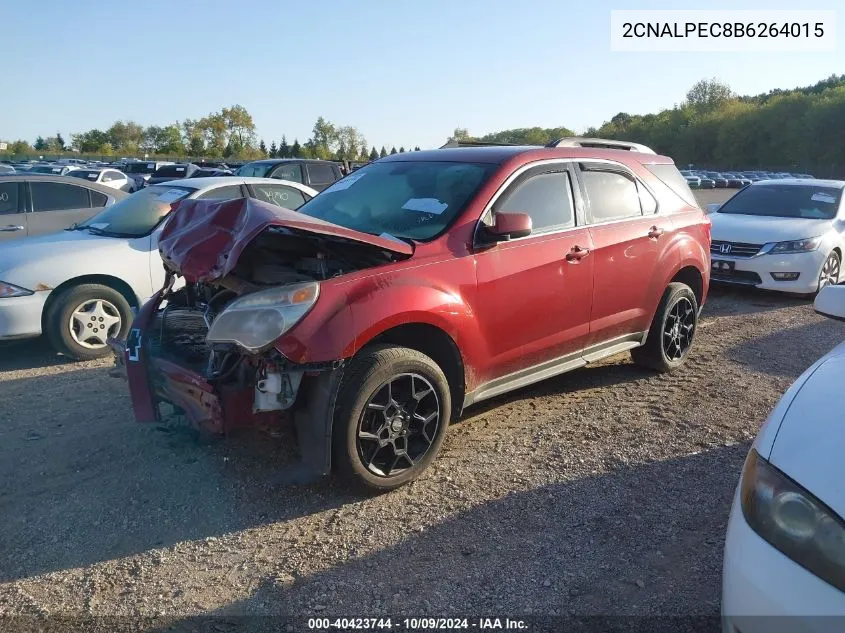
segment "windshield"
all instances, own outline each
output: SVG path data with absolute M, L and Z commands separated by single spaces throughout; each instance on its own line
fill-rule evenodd
M 818 219 L 830 220 L 835 217 L 839 206 L 842 190 L 838 188 L 814 186 L 766 184 L 750 186 L 742 190 L 718 209 L 718 213 L 791 218 Z
M 138 163 L 128 163 L 124 166 L 123 171 L 129 174 L 152 174 L 156 169 L 156 163 L 148 163 L 140 162 Z
M 169 178 L 178 179 L 186 177 L 187 171 L 187 165 L 169 165 L 162 167 L 155 172 L 152 177 L 157 178 L 167 177 Z
M 402 162 L 375 163 L 362 168 L 331 186 L 297 210 L 301 213 L 355 230 L 376 235 L 386 233 L 392 236 L 417 240 L 431 239 L 442 233 L 461 212 L 494 170 L 497 165 L 447 162 Z
M 149 233 L 170 213 L 172 204 L 185 198 L 196 190 L 190 188 L 166 186 L 150 186 L 125 198 L 84 222 L 76 226 L 77 229 L 85 228 L 101 234 L 130 237 L 139 237 Z
M 98 170 L 92 170 L 79 169 L 68 172 L 67 176 L 74 177 L 83 179 L 87 179 L 92 181 L 96 181 L 100 173 Z
M 55 174 L 60 174 L 64 167 L 56 166 L 43 165 L 34 167 L 30 170 L 32 173 Z
M 236 171 L 236 175 L 240 176 L 255 177 L 266 177 L 267 172 L 275 165 L 272 164 L 256 162 L 247 164 L 241 167 Z

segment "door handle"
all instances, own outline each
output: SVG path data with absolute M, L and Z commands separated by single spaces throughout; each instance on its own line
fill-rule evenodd
M 8 225 L 4 227 L 0 227 L 0 232 L 11 232 L 20 231 L 24 230 L 25 227 L 20 225 Z
M 576 245 L 568 252 L 565 258 L 567 262 L 573 263 L 577 263 L 589 254 L 590 250 Z
M 665 230 L 655 225 L 650 228 L 648 233 L 648 237 L 652 239 L 657 239 L 664 234 Z

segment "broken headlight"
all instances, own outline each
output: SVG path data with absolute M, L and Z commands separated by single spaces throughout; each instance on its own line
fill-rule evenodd
M 315 303 L 319 295 L 319 285 L 316 281 L 273 288 L 245 295 L 229 304 L 212 323 L 206 338 L 209 343 L 234 343 L 251 353 L 258 353 L 270 347 L 274 341 L 290 329 L 303 318 Z

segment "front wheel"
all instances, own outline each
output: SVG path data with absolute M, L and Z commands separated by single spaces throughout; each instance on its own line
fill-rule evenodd
M 111 352 L 106 343 L 108 338 L 124 338 L 128 330 L 132 317 L 131 307 L 124 296 L 112 288 L 97 284 L 84 284 L 66 289 L 52 301 L 45 319 L 46 332 L 51 343 L 57 351 L 77 360 L 89 360 L 106 356 Z
M 440 367 L 428 356 L 409 348 L 381 345 L 363 349 L 350 363 L 341 385 L 334 414 L 333 437 L 333 458 L 338 471 L 356 483 L 381 491 L 392 490 L 416 478 L 433 461 L 440 450 L 451 415 L 451 403 L 448 383 Z
M 649 330 L 645 344 L 631 351 L 632 359 L 636 364 L 662 372 L 669 372 L 682 365 L 689 354 L 697 327 L 698 309 L 697 299 L 691 288 L 683 283 L 674 282 L 669 284 L 664 293 Z
M 835 285 L 839 283 L 841 264 L 841 259 L 839 255 L 836 251 L 832 251 L 824 263 L 820 272 L 818 288 L 820 290 L 827 285 Z

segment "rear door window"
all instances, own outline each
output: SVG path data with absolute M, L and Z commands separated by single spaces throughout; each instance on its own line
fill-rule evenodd
M 338 179 L 333 168 L 329 165 L 327 165 L 312 163 L 314 164 L 307 164 L 307 168 L 309 177 L 309 182 L 313 185 L 324 185 L 333 183 L 334 181 Z
M 642 216 L 642 210 L 637 185 L 633 177 L 623 172 L 612 170 L 605 170 L 600 167 L 582 166 L 581 174 L 588 200 L 589 214 L 589 221 L 593 224 Z
M 303 181 L 301 165 L 296 163 L 290 164 L 284 164 L 284 163 L 277 166 L 270 175 L 271 178 L 302 183 Z
M 19 212 L 19 187 L 17 182 L 2 182 L 0 185 L 0 215 L 15 214 Z
M 33 211 L 42 212 L 72 209 L 90 208 L 91 204 L 88 189 L 69 184 L 44 182 L 30 182 Z
M 271 185 L 259 184 L 252 186 L 256 199 L 273 204 L 280 207 L 295 210 L 305 203 L 306 200 L 304 194 L 295 188 L 282 185 Z

